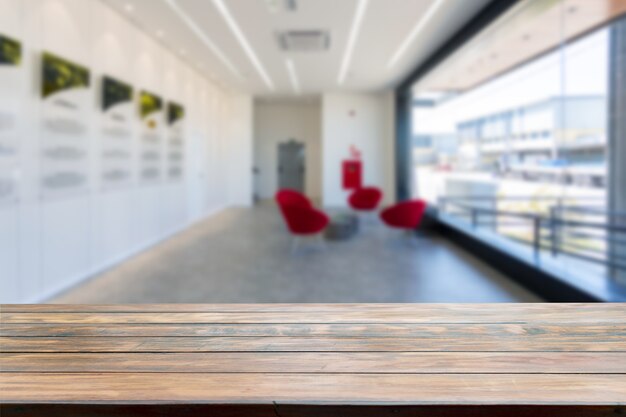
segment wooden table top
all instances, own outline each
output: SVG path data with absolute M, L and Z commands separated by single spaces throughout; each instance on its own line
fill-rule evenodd
M 168 305 L 9 305 L 0 306 L 0 397 L 2 416 L 114 416 L 157 415 L 194 416 L 203 415 L 236 416 L 467 416 L 613 416 L 626 411 L 626 304 L 335 304 L 195 305 L 174 304 Z

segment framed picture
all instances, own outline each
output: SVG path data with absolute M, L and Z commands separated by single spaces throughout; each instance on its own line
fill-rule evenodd
M 169 102 L 167 111 L 168 119 L 168 125 L 174 125 L 178 121 L 183 119 L 185 115 L 185 111 L 183 106 L 173 102 Z
M 158 112 L 162 110 L 163 106 L 162 98 L 159 96 L 151 93 L 144 90 L 140 94 L 139 105 L 140 115 L 142 119 L 144 119 L 149 116 L 153 113 Z
M 133 87 L 130 85 L 109 76 L 104 76 L 102 83 L 102 110 L 105 111 L 118 104 L 132 101 L 133 91 Z
M 0 34 L 0 65 L 11 65 L 16 66 L 20 65 L 22 57 L 22 48 L 20 42 L 4 35 Z
M 85 67 L 44 51 L 42 58 L 42 97 L 46 98 L 55 93 L 61 91 L 79 88 L 87 88 L 90 83 L 90 71 Z

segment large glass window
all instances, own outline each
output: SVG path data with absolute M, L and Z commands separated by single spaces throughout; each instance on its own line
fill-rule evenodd
M 607 253 L 612 240 L 616 238 L 609 228 L 617 214 L 607 207 L 609 178 L 607 145 L 610 127 L 610 99 L 609 78 L 612 70 L 609 51 L 616 32 L 610 29 L 625 20 L 626 2 L 606 0 L 527 0 L 520 3 L 449 57 L 414 85 L 412 122 L 413 144 L 413 195 L 439 207 L 443 215 L 480 229 L 487 230 L 518 244 L 520 249 L 538 254 L 545 253 L 574 269 L 581 263 L 604 274 L 611 260 Z

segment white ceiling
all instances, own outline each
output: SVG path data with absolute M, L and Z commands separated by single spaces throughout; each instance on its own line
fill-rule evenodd
M 438 70 L 430 73 L 414 86 L 415 93 L 430 92 L 449 92 L 456 93 L 469 90 L 535 58 L 572 42 L 591 31 L 604 26 L 610 21 L 626 13 L 626 0 L 561 0 L 550 2 L 536 2 L 528 1 L 518 3 L 492 24 L 444 61 Z
M 147 32 L 225 88 L 261 96 L 297 96 L 292 85 L 286 63 L 287 58 L 292 58 L 303 96 L 336 91 L 378 91 L 394 87 L 414 68 L 422 62 L 474 16 L 490 0 L 445 0 L 424 27 L 395 66 L 388 68 L 389 59 L 436 0 L 369 0 L 355 45 L 346 80 L 341 86 L 338 82 L 339 73 L 359 0 L 296 0 L 297 11 L 288 11 L 284 6 L 286 0 L 223 0 L 275 87 L 270 89 L 211 0 L 173 0 L 197 25 L 208 39 L 219 48 L 236 69 L 238 76 L 212 52 L 164 0 L 104 0 Z M 280 49 L 276 40 L 276 31 L 326 29 L 331 35 L 331 48 L 324 52 L 304 52 L 287 54 Z M 277 6 L 272 12 L 271 3 Z

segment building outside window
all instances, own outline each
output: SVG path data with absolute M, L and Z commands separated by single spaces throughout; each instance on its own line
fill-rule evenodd
M 521 2 L 481 33 L 453 53 L 413 86 L 414 101 L 412 118 L 413 150 L 412 184 L 414 197 L 425 199 L 445 217 L 504 238 L 518 250 L 538 252 L 565 270 L 598 275 L 615 273 L 612 263 L 626 270 L 626 257 L 609 256 L 611 246 L 625 235 L 616 236 L 609 226 L 620 223 L 622 214 L 610 205 L 610 183 L 620 179 L 609 177 L 610 135 L 616 127 L 610 123 L 612 95 L 620 93 L 609 87 L 611 76 L 616 70 L 609 52 L 620 32 L 614 30 L 616 25 L 624 25 L 626 7 L 608 7 L 607 3 L 576 0 L 527 0 Z M 607 227 L 589 227 L 593 222 Z M 566 222 L 585 223 L 576 227 Z M 539 217 L 539 231 L 534 222 Z

